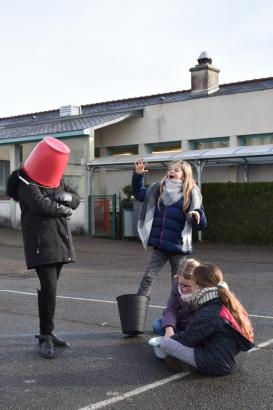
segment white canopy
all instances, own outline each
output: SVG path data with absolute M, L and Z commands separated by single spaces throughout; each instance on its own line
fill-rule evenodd
M 250 164 L 273 163 L 273 144 L 268 145 L 245 146 L 209 149 L 185 151 L 168 153 L 150 154 L 146 154 L 143 158 L 146 162 L 158 164 L 162 164 L 177 160 L 184 160 L 196 165 L 201 163 L 209 165 L 223 165 Z M 121 155 L 119 156 L 111 156 L 94 159 L 85 165 L 89 168 L 107 168 L 107 167 L 124 169 L 135 163 L 140 157 L 139 155 Z

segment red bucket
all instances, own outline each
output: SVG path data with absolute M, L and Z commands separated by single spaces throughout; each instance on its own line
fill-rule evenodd
M 60 181 L 67 165 L 70 153 L 70 148 L 61 141 L 52 137 L 46 137 L 37 144 L 26 160 L 23 166 L 23 169 L 28 176 L 34 181 L 42 185 L 49 187 L 56 187 L 60 185 Z

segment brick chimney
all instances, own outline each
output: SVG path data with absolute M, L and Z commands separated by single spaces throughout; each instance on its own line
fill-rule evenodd
M 198 65 L 195 65 L 195 67 L 190 68 L 191 76 L 191 92 L 193 96 L 197 96 L 208 95 L 215 93 L 219 90 L 219 82 L 218 78 L 220 70 L 212 65 L 212 60 L 207 52 L 203 51 L 200 55 L 198 59 Z

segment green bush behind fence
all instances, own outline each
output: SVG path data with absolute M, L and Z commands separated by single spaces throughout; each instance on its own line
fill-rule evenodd
M 249 244 L 258 244 L 273 245 L 273 182 L 261 182 L 257 183 L 208 183 L 202 185 L 202 189 L 203 201 L 208 222 L 208 226 L 203 235 L 203 239 L 214 242 Z

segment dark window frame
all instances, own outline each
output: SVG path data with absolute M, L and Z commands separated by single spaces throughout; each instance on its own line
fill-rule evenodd
M 138 155 L 138 145 L 136 144 L 132 144 L 134 145 L 127 145 L 115 146 L 107 147 L 107 151 L 109 156 L 126 155 Z
M 10 161 L 6 160 L 0 160 L 0 194 L 2 195 L 6 194 L 6 186 L 7 180 L 10 174 Z
M 273 132 L 271 133 L 255 134 L 251 134 L 238 136 L 240 146 L 259 145 L 264 145 L 273 144 Z M 252 144 L 248 144 L 245 142 L 249 141 L 253 141 L 254 139 L 255 138 L 259 138 L 261 139 L 259 143 Z M 265 141 L 266 138 L 271 138 L 272 140 L 272 142 Z M 262 140 L 263 138 L 264 140 L 264 141 Z
M 181 150 L 182 152 L 182 141 L 180 140 L 177 140 L 173 141 L 159 142 L 146 144 L 146 148 L 148 153 L 160 152 L 164 153 L 164 152 L 176 152 Z M 172 151 L 171 148 L 174 148 L 174 150 Z
M 192 150 L 208 149 L 217 148 L 222 148 L 229 147 L 230 145 L 230 137 L 217 137 L 213 138 L 208 138 L 191 140 L 189 141 L 191 145 Z M 216 147 L 214 146 L 213 145 L 213 143 L 220 143 L 222 142 L 224 143 L 227 142 L 227 144 L 222 144 L 224 145 L 218 144 L 220 145 Z M 201 147 L 203 148 L 198 147 L 198 144 L 205 144 L 208 143 L 208 146 L 206 147 Z M 212 146 L 210 146 L 211 144 L 212 144 Z

